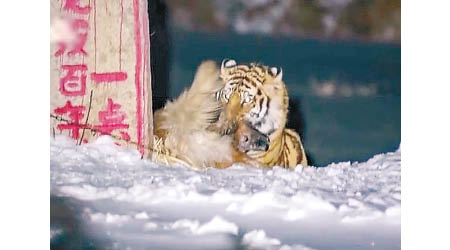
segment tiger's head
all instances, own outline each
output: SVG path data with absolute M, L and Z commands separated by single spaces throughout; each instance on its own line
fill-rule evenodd
M 239 122 L 244 121 L 261 133 L 270 137 L 275 136 L 274 133 L 281 130 L 285 127 L 288 108 L 288 97 L 286 88 L 282 78 L 282 68 L 270 67 L 254 63 L 246 64 L 237 64 L 235 60 L 229 59 L 225 59 L 222 63 L 220 73 L 220 77 L 224 83 L 223 87 L 216 94 L 217 99 L 222 103 L 223 109 L 223 121 L 230 132 Z

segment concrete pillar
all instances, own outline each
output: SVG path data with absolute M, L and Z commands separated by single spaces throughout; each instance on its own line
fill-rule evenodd
M 89 142 L 97 136 L 103 134 L 111 135 L 121 145 L 138 149 L 143 156 L 147 156 L 153 142 L 152 97 L 151 88 L 149 23 L 146 0 L 51 0 L 51 100 L 50 104 L 51 134 L 65 134 L 76 140 L 79 144 Z

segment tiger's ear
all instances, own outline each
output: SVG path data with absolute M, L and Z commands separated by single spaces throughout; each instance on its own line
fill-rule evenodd
M 236 66 L 236 61 L 232 59 L 225 59 L 222 61 L 221 68 L 221 74 L 225 73 L 225 71 L 228 67 L 229 68 Z
M 272 67 L 270 68 L 269 69 L 269 74 L 273 76 L 275 81 L 277 82 L 282 81 L 282 75 L 283 77 L 282 68 L 280 67 Z

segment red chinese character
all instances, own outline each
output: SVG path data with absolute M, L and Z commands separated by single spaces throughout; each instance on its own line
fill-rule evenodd
M 91 73 L 91 79 L 96 83 L 108 83 L 124 81 L 127 79 L 127 73 L 125 72 L 113 72 L 103 73 L 99 73 L 93 72 L 95 73 Z
M 62 69 L 67 71 L 66 75 L 60 79 L 60 87 L 59 89 L 62 94 L 66 96 L 82 96 L 85 94 L 86 86 L 86 76 L 85 71 L 87 70 L 87 66 L 83 64 L 79 65 L 62 65 Z M 77 74 L 75 73 L 80 72 Z
M 80 0 L 66 0 L 65 7 L 64 5 L 64 10 L 71 11 L 69 10 L 76 12 L 74 13 L 83 14 L 89 14 L 90 8 L 90 6 L 89 5 L 82 7 L 80 5 Z
M 64 42 L 59 42 L 58 44 L 59 48 L 58 51 L 56 51 L 54 55 L 56 56 L 60 56 L 60 55 L 64 54 L 65 51 L 67 47 L 67 44 Z
M 129 134 L 126 132 L 121 131 L 120 134 L 121 134 L 121 138 L 126 141 L 129 141 L 131 139 Z
M 68 52 L 68 56 L 73 56 L 77 54 L 87 55 L 86 51 L 84 49 L 87 39 L 87 33 L 89 25 L 88 22 L 82 19 L 76 19 L 72 21 L 71 26 L 71 31 L 77 35 L 76 39 L 72 42 L 70 42 L 70 46 L 72 49 Z M 59 42 L 58 44 L 59 48 L 55 53 L 54 55 L 57 56 L 63 55 L 68 47 L 68 46 L 67 42 Z
M 108 103 L 106 109 L 98 112 L 99 122 L 100 120 L 101 124 L 94 127 L 104 134 L 111 134 L 112 131 L 118 129 L 128 129 L 130 125 L 123 123 L 126 118 L 126 114 L 124 112 L 120 111 L 121 105 L 113 102 L 112 98 L 108 98 Z M 121 132 L 122 139 L 128 140 L 130 139 L 129 135 L 125 132 Z
M 80 54 L 87 55 L 86 51 L 84 50 L 84 46 L 87 40 L 87 33 L 81 33 L 83 34 L 78 34 L 78 36 L 75 44 L 72 50 L 68 52 L 68 56 L 72 56 L 76 54 Z
M 88 22 L 82 19 L 77 19 L 73 21 L 72 26 L 73 30 L 77 33 L 77 37 L 73 47 L 71 51 L 69 51 L 68 55 L 71 56 L 75 55 L 80 53 L 84 55 L 88 55 L 84 49 L 84 45 L 86 44 L 87 38 L 87 31 L 89 26 Z
M 71 102 L 67 101 L 65 106 L 57 108 L 53 111 L 57 114 L 62 115 L 67 114 L 67 115 L 70 119 L 70 123 L 66 124 L 58 124 L 57 128 L 60 130 L 71 130 L 72 132 L 72 138 L 74 139 L 78 139 L 79 137 L 79 131 L 81 127 L 81 126 L 80 122 L 84 115 L 83 111 L 84 111 L 85 107 L 80 105 L 81 106 L 72 106 Z

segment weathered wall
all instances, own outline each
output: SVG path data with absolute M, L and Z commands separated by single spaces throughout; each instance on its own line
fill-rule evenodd
M 87 143 L 100 134 L 109 134 L 117 139 L 118 144 L 137 148 L 143 155 L 147 155 L 149 146 L 152 141 L 152 107 L 149 57 L 150 51 L 147 6 L 147 0 L 51 0 L 51 100 L 50 105 L 51 127 L 51 134 L 67 134 L 79 143 Z

